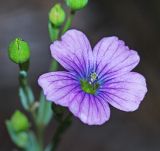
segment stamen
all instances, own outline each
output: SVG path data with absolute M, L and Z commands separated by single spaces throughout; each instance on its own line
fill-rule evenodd
M 91 84 L 95 83 L 98 79 L 98 76 L 96 72 L 92 72 L 94 73 L 91 73 L 89 79 L 90 79 L 89 82 Z
M 96 72 L 92 72 L 86 81 L 85 79 L 80 81 L 81 82 L 81 86 L 82 90 L 86 92 L 87 93 L 91 94 L 95 94 L 97 90 L 99 87 L 99 83 L 97 82 L 98 80 L 98 74 L 97 76 Z

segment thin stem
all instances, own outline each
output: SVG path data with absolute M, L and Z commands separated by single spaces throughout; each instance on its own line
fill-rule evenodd
M 49 35 L 51 42 L 55 41 L 58 37 L 60 32 L 60 29 L 59 28 L 54 26 L 49 20 L 48 23 L 48 29 Z
M 70 13 L 68 17 L 66 22 L 62 31 L 62 36 L 71 26 L 72 22 L 75 15 L 75 11 L 70 11 Z
M 58 68 L 58 62 L 56 60 L 52 60 L 51 64 L 50 65 L 49 71 L 56 71 Z
M 23 70 L 22 71 L 20 67 L 19 78 L 20 90 L 21 88 L 24 96 L 22 97 L 20 96 L 21 101 L 23 106 L 24 106 L 25 109 L 29 111 L 31 107 L 32 106 L 34 101 L 34 97 L 30 87 L 28 83 L 27 77 L 28 75 L 27 76 L 27 71 Z M 25 100 L 23 102 L 23 100 L 25 96 Z
M 39 144 L 39 147 L 40 151 L 43 151 L 43 139 L 44 133 L 44 129 L 43 125 L 37 125 L 37 140 Z
M 37 118 L 36 108 L 33 109 L 34 102 L 33 98 L 30 97 L 29 90 L 30 87 L 28 81 L 27 71 L 24 70 L 24 67 L 23 69 L 21 65 L 20 67 L 19 82 L 20 86 L 22 89 L 26 98 L 27 98 L 26 103 L 27 103 L 29 108 L 28 110 L 31 114 L 33 119 L 34 124 L 35 124 L 37 140 L 39 144 L 39 151 L 43 151 L 43 136 L 44 128 L 43 126 L 38 124 L 36 118 L 37 120 L 36 116 Z
M 62 134 L 68 129 L 66 128 L 69 128 L 72 122 L 71 118 L 71 114 L 69 113 L 65 119 L 60 122 L 56 130 L 55 134 L 53 138 L 52 144 L 51 151 L 55 151 L 57 148 L 60 142 Z

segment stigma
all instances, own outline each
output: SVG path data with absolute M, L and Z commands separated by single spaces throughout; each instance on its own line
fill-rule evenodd
M 92 84 L 96 83 L 98 79 L 98 76 L 96 72 L 92 72 L 89 77 L 89 83 Z

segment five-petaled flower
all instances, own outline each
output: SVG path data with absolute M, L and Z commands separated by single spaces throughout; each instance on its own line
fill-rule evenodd
M 147 91 L 145 79 L 141 74 L 135 72 L 131 72 L 132 69 L 137 66 L 140 60 L 139 56 L 136 51 L 130 49 L 126 46 L 124 42 L 120 40 L 116 37 L 108 37 L 104 38 L 96 45 L 92 51 L 89 41 L 83 33 L 77 30 L 68 30 L 62 37 L 60 41 L 55 41 L 51 46 L 51 53 L 54 58 L 68 71 L 61 71 L 46 73 L 39 77 L 38 81 L 39 85 L 43 88 L 44 93 L 46 96 L 47 100 L 51 101 L 61 106 L 68 107 L 71 112 L 83 122 L 90 125 L 101 125 L 109 119 L 110 115 L 110 111 L 109 104 L 120 110 L 125 111 L 135 111 L 139 106 L 145 95 Z

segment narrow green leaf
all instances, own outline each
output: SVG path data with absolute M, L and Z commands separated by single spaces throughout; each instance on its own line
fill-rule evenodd
M 37 121 L 39 124 L 47 125 L 50 121 L 52 117 L 53 113 L 51 107 L 51 103 L 46 100 L 44 95 L 43 94 L 42 92 L 41 94 L 40 101 L 40 105 L 38 110 Z
M 28 105 L 27 97 L 25 93 L 23 88 L 21 86 L 19 89 L 19 93 L 20 101 L 25 110 L 29 110 L 29 103 Z
M 31 105 L 33 104 L 35 98 L 34 97 L 32 89 L 28 86 L 27 89 L 27 93 L 30 106 Z
M 6 126 L 9 134 L 13 142 L 16 142 L 16 133 L 15 133 L 9 120 L 6 121 Z
M 40 151 L 40 147 L 39 146 L 36 138 L 33 132 L 30 131 L 28 134 L 29 138 L 29 142 L 26 148 L 26 151 Z
M 34 96 L 32 91 L 30 87 L 22 88 L 21 86 L 19 89 L 19 95 L 21 103 L 24 108 L 24 109 L 29 110 L 30 106 L 33 104 L 34 100 Z

